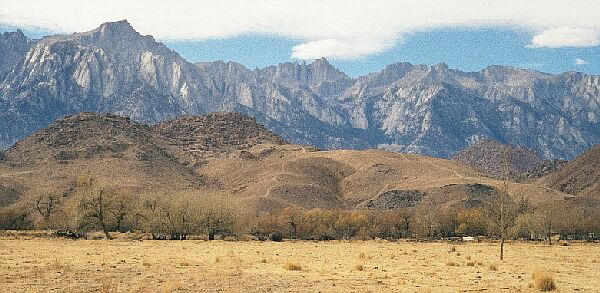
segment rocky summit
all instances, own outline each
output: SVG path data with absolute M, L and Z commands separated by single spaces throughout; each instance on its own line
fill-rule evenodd
M 6 159 L 13 165 L 38 165 L 48 161 L 52 162 L 67 163 L 78 160 L 88 160 L 114 158 L 163 164 L 168 161 L 175 164 L 201 162 L 203 158 L 237 150 L 247 149 L 260 144 L 284 145 L 288 143 L 259 124 L 253 118 L 237 113 L 220 112 L 201 116 L 183 116 L 152 126 L 139 123 L 118 115 L 85 112 L 67 116 L 17 143 L 4 154 L 0 154 L 0 160 Z M 189 162 L 190 158 L 194 158 L 193 162 Z
M 279 145 L 288 143 L 278 136 L 272 133 L 256 122 L 254 118 L 238 113 L 220 112 L 216 112 L 201 116 L 183 116 L 163 122 L 154 126 L 154 130 L 172 146 L 180 152 L 182 156 L 187 156 L 187 164 L 194 164 L 201 162 L 204 157 L 209 156 L 227 151 L 248 149 L 259 144 L 272 144 Z
M 89 32 L 50 36 L 37 41 L 28 41 L 21 33 L 3 34 L 1 40 L 0 68 L 2 72 L 0 89 L 0 147 L 5 148 L 63 116 L 84 111 L 119 114 L 144 123 L 157 123 L 183 115 L 196 115 L 219 111 L 236 111 L 255 117 L 257 121 L 290 142 L 313 145 L 325 149 L 354 149 L 377 148 L 449 158 L 473 143 L 485 139 L 514 144 L 534 151 L 544 159 L 571 159 L 600 142 L 600 76 L 571 72 L 556 75 L 502 66 L 491 66 L 477 72 L 464 72 L 451 69 L 444 63 L 432 66 L 395 63 L 380 71 L 356 78 L 349 77 L 322 58 L 310 63 L 290 62 L 253 70 L 236 63 L 219 61 L 192 64 L 150 36 L 142 36 L 126 21 L 106 23 Z

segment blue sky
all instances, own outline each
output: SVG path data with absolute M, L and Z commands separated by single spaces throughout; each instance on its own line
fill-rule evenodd
M 341 70 L 354 77 L 381 70 L 387 65 L 397 62 L 407 62 L 431 65 L 443 62 L 447 63 L 451 68 L 466 71 L 477 71 L 490 65 L 505 65 L 542 71 L 552 73 L 559 73 L 569 71 L 577 71 L 600 75 L 600 47 L 579 47 L 537 48 L 527 47 L 532 36 L 528 33 L 505 29 L 464 29 L 441 29 L 410 34 L 389 49 L 379 53 L 348 60 L 334 58 L 329 61 Z M 290 61 L 299 61 L 289 55 L 292 48 L 303 41 L 295 39 L 257 34 L 218 39 L 177 41 L 167 40 L 163 42 L 190 62 L 212 61 L 216 60 L 235 61 L 253 69 Z M 47 30 L 35 30 L 23 28 L 26 35 L 33 38 L 39 38 L 54 33 Z M 17 26 L 1 25 L 0 31 L 15 31 Z M 576 59 L 584 60 L 586 64 L 576 65 Z
M 127 19 L 139 33 L 153 36 L 178 52 L 189 61 L 232 60 L 253 68 L 294 60 L 309 60 L 325 57 L 352 77 L 380 70 L 390 63 L 404 61 L 430 65 L 443 62 L 454 68 L 473 72 L 492 64 L 507 65 L 555 73 L 574 70 L 600 75 L 600 0 L 594 0 L 379 0 L 230 0 L 208 1 L 186 0 L 171 1 L 155 0 L 56 0 L 50 1 L 28 0 L 0 0 L 0 28 L 21 28 L 32 37 L 53 33 L 67 33 L 88 31 L 105 22 Z
M 387 65 L 397 62 L 407 62 L 431 65 L 444 62 L 452 68 L 467 71 L 477 71 L 490 65 L 506 65 L 552 73 L 559 73 L 567 71 L 578 71 L 594 74 L 600 74 L 600 47 L 550 48 L 527 48 L 531 35 L 510 30 L 492 29 L 444 29 L 411 34 L 388 50 L 372 55 L 350 60 L 330 60 L 336 67 L 354 77 L 381 70 Z M 238 37 L 227 39 L 199 41 L 167 41 L 166 45 L 175 50 L 189 61 L 194 62 L 217 60 L 235 61 L 250 68 L 261 67 L 295 60 L 290 57 L 291 48 L 298 44 L 298 40 L 257 35 Z M 576 59 L 585 60 L 588 64 L 575 65 Z

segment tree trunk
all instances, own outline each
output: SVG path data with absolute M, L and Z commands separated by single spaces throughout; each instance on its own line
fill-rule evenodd
M 105 235 L 108 240 L 112 240 L 113 239 L 111 235 L 109 233 L 107 227 L 103 222 L 102 224 L 102 228 Z
M 500 250 L 500 260 L 502 261 L 504 258 L 504 244 L 505 240 L 503 236 L 501 239 Z

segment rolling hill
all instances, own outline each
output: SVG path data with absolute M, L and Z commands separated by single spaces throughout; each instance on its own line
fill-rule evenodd
M 0 165 L 0 202 L 7 204 L 31 200 L 32 196 L 47 193 L 70 195 L 80 175 L 96 177 L 108 185 L 129 190 L 137 194 L 162 192 L 166 194 L 186 190 L 200 190 L 230 194 L 257 210 L 268 211 L 287 206 L 339 209 L 386 209 L 414 206 L 423 200 L 446 206 L 453 205 L 472 206 L 482 203 L 502 190 L 503 182 L 466 164 L 457 161 L 377 150 L 342 150 L 322 151 L 310 146 L 290 144 L 257 123 L 255 119 L 236 113 L 215 113 L 198 117 L 185 116 L 152 126 L 144 125 L 123 117 L 107 114 L 80 113 L 66 117 L 22 140 L 7 151 L 5 160 Z M 524 183 L 510 182 L 509 193 L 517 198 L 526 197 L 534 204 L 553 200 L 562 200 L 573 196 L 536 183 Z
M 541 183 L 547 185 L 552 188 L 563 192 L 580 196 L 591 196 L 600 197 L 600 145 L 597 146 L 587 151 L 575 159 L 569 162 L 561 169 L 548 175 L 540 180 Z

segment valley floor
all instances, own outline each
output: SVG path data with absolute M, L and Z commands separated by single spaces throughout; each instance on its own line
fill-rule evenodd
M 600 244 L 575 244 L 568 246 L 551 246 L 529 243 L 507 243 L 505 261 L 498 262 L 498 245 L 491 243 L 475 243 L 463 244 L 368 241 L 338 242 L 313 242 L 303 241 L 282 243 L 250 241 L 231 242 L 221 241 L 171 241 L 73 240 L 50 238 L 0 237 L 0 291 L 15 292 L 193 292 L 201 291 L 225 292 L 287 292 L 464 292 L 469 291 L 504 292 L 535 291 L 530 287 L 533 271 L 542 271 L 552 274 L 560 292 L 596 292 L 600 286 Z

